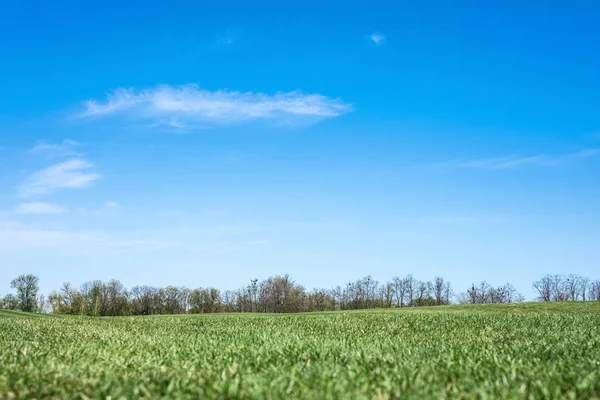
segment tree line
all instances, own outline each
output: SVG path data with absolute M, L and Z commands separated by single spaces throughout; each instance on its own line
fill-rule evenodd
M 129 290 L 118 280 L 88 282 L 77 288 L 67 283 L 46 297 L 39 295 L 39 280 L 35 275 L 20 275 L 11 282 L 11 287 L 16 290 L 16 294 L 9 294 L 0 299 L 0 308 L 33 312 L 48 311 L 61 314 L 100 316 L 215 313 L 239 312 L 280 313 L 406 307 L 419 307 L 451 304 L 455 302 L 462 304 L 494 304 L 520 302 L 525 298 L 509 283 L 495 287 L 485 282 L 471 285 L 466 291 L 455 294 L 449 281 L 439 276 L 431 281 L 420 281 L 411 275 L 396 277 L 386 282 L 380 282 L 369 276 L 329 289 L 315 289 L 308 291 L 287 275 L 270 277 L 262 281 L 255 279 L 237 290 L 222 291 L 212 287 L 191 289 L 183 287 L 168 286 L 164 287 L 136 286 Z M 537 300 L 550 301 L 600 300 L 600 280 L 595 281 L 575 275 L 547 275 L 534 283 L 533 287 L 539 295 Z
M 538 281 L 534 282 L 533 287 L 538 294 L 539 301 L 580 301 L 595 300 L 600 301 L 600 280 L 591 281 L 589 278 L 571 274 L 569 275 L 546 275 Z
M 288 275 L 271 277 L 262 281 L 254 279 L 240 289 L 223 291 L 210 287 L 193 289 L 171 286 L 164 287 L 136 286 L 128 290 L 118 281 L 112 280 L 107 282 L 97 281 L 88 282 L 77 289 L 67 283 L 58 291 L 54 291 L 48 296 L 47 303 L 53 313 L 99 316 L 173 314 L 239 312 L 282 313 L 418 306 L 451 304 L 453 294 L 451 284 L 440 277 L 436 277 L 433 282 L 417 280 L 410 275 L 404 278 L 394 278 L 391 282 L 381 283 L 369 276 L 331 289 L 316 289 L 309 291 L 297 283 Z

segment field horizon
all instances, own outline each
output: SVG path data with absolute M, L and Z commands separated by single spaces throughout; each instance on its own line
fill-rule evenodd
M 600 314 L 600 301 L 576 301 L 554 302 L 526 301 L 527 302 L 496 304 L 454 304 L 436 305 L 425 307 L 379 307 L 348 310 L 285 312 L 278 313 L 244 312 L 201 313 L 193 314 L 186 313 L 178 314 L 159 314 L 143 316 L 138 315 L 118 316 L 104 316 L 70 315 L 50 312 L 40 313 L 15 310 L 6 310 L 0 309 L 0 318 L 7 317 L 33 318 L 46 317 L 77 318 L 137 318 L 160 317 L 177 317 L 222 316 L 226 315 L 231 316 L 243 315 L 274 316 L 313 315 L 348 313 L 394 313 L 403 312 L 434 313 L 485 312 L 489 313 L 496 312 L 537 313 L 566 313 L 571 314 L 576 311 L 582 313 Z

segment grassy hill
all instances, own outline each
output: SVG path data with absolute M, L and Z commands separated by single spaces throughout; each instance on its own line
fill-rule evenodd
M 47 314 L 43 314 L 29 313 L 19 311 L 1 310 L 0 311 L 0 318 L 37 318 L 41 317 L 48 316 Z
M 586 302 L 581 301 L 577 302 L 548 302 L 550 303 L 536 302 L 515 303 L 507 304 L 498 304 L 454 305 L 418 308 L 405 308 L 401 309 L 383 310 L 390 312 L 405 312 L 428 313 L 491 313 L 536 314 L 550 313 L 555 314 L 600 314 L 600 302 L 594 301 L 588 301 Z
M 513 305 L 450 306 L 395 310 L 366 310 L 346 312 L 268 315 L 238 314 L 179 316 L 94 318 L 28 318 L 25 324 L 21 318 L 0 318 L 0 398 L 78 398 L 121 398 L 330 398 L 540 398 L 600 398 L 600 302 L 554 304 L 528 303 Z

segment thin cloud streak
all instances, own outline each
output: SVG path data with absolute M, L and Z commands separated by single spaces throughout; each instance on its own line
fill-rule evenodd
M 73 159 L 54 165 L 36 173 L 30 177 L 26 183 L 20 188 L 20 194 L 25 197 L 30 196 L 48 194 L 58 189 L 69 189 L 84 188 L 89 186 L 96 180 L 100 178 L 99 174 L 87 171 L 94 166 L 83 159 Z
M 19 205 L 16 210 L 17 214 L 44 214 L 48 215 L 53 214 L 60 214 L 66 211 L 62 208 L 54 204 L 43 202 L 27 202 Z
M 141 235 L 135 236 L 120 236 L 105 232 L 97 231 L 83 231 L 47 228 L 19 225 L 0 225 L 0 254 L 20 253 L 25 252 L 45 253 L 55 255 L 67 255 L 71 256 L 80 255 L 100 255 L 130 253 L 144 253 L 160 251 L 180 246 L 179 242 L 163 237 L 150 237 Z
M 251 251 L 257 248 L 268 246 L 269 242 L 264 238 L 255 236 L 256 231 L 249 228 L 223 227 L 200 227 L 196 226 L 185 228 L 166 227 L 159 229 L 117 231 L 81 229 L 73 229 L 12 221 L 4 222 L 0 220 L 0 255 L 28 252 L 32 254 L 83 256 L 112 256 L 126 254 L 145 254 L 176 250 L 178 254 L 219 255 L 241 251 Z
M 443 163 L 429 165 L 428 168 L 443 169 L 478 169 L 493 170 L 514 169 L 527 166 L 538 167 L 550 167 L 565 164 L 580 159 L 590 158 L 600 154 L 600 149 L 586 149 L 579 152 L 559 155 L 542 155 L 521 157 L 517 156 L 508 156 L 496 158 L 465 160 L 459 160 Z
M 465 226 L 476 226 L 480 225 L 485 226 L 487 225 L 504 223 L 513 221 L 516 219 L 514 215 L 497 214 L 484 215 L 486 214 L 472 214 L 470 215 L 461 214 L 457 215 L 453 215 L 431 216 L 425 217 L 419 220 L 419 222 L 426 225 L 445 226 L 452 226 L 456 225 Z
M 72 156 L 77 154 L 75 148 L 80 145 L 78 142 L 71 140 L 64 140 L 57 144 L 53 144 L 47 143 L 43 141 L 39 141 L 34 147 L 29 150 L 30 153 L 37 155 L 48 155 L 53 157 L 57 157 Z
M 245 93 L 225 90 L 213 91 L 201 89 L 195 84 L 179 86 L 164 85 L 149 89 L 141 90 L 120 88 L 107 95 L 105 101 L 91 100 L 84 102 L 84 110 L 79 114 L 79 118 L 102 117 L 122 117 L 140 121 L 152 121 L 163 126 L 166 120 L 173 129 L 181 128 L 186 129 L 197 124 L 231 124 L 247 122 L 254 120 L 267 120 L 282 121 L 299 119 L 303 120 L 310 119 L 318 120 L 337 117 L 352 110 L 352 105 L 336 99 L 317 94 L 305 94 L 298 92 L 279 93 L 272 95 L 249 92 Z

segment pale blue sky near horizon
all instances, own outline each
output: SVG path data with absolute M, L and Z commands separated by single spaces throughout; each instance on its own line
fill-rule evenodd
M 0 222 L 0 296 L 10 291 L 9 282 L 17 274 L 33 272 L 39 276 L 44 294 L 68 281 L 77 286 L 89 280 L 117 278 L 129 287 L 139 284 L 235 289 L 255 278 L 287 273 L 308 288 L 333 287 L 369 274 L 380 281 L 410 273 L 425 281 L 440 275 L 451 281 L 456 293 L 483 279 L 496 286 L 508 281 L 533 300 L 532 282 L 547 273 L 575 273 L 600 280 L 600 52 L 600 3 L 589 1 L 504 1 L 340 2 L 190 2 L 47 2 L 27 0 L 0 4 Z

